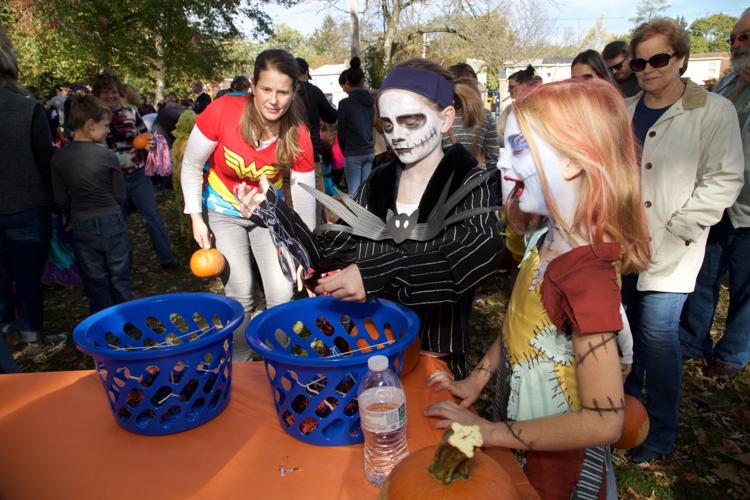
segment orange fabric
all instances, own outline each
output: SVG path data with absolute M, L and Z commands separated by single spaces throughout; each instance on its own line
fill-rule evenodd
M 377 492 L 364 478 L 362 445 L 323 447 L 303 443 L 285 433 L 278 423 L 269 386 L 262 363 L 243 363 L 234 366 L 231 401 L 223 413 L 203 426 L 183 433 L 157 437 L 141 436 L 124 431 L 114 420 L 97 375 L 92 371 L 53 372 L 0 376 L 0 497 L 6 500 L 48 498 L 62 499 L 179 498 L 276 498 L 375 499 Z M 431 357 L 420 356 L 418 366 L 405 378 L 408 406 L 408 435 L 410 450 L 416 450 L 436 443 L 442 433 L 431 428 L 432 421 L 421 414 L 427 405 L 449 397 L 446 392 L 434 393 L 425 389 L 425 378 L 436 369 L 447 370 L 445 364 Z M 539 499 L 508 449 L 495 449 L 490 453 L 513 476 L 524 499 Z M 299 469 L 280 474 L 280 467 Z

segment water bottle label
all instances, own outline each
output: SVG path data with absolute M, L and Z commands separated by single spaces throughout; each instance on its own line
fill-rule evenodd
M 393 432 L 404 426 L 406 422 L 406 405 L 403 390 L 393 387 L 380 387 L 367 390 L 359 396 L 361 426 L 365 431 L 379 433 Z

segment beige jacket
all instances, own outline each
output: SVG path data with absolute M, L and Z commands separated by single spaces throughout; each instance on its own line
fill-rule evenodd
M 638 277 L 638 290 L 688 293 L 693 291 L 696 278 L 702 264 L 709 228 L 721 219 L 723 211 L 734 203 L 743 185 L 744 159 L 739 127 L 734 106 L 726 98 L 709 92 L 685 78 L 686 86 L 683 96 L 666 111 L 648 131 L 643 146 L 641 162 L 641 185 L 651 241 L 652 265 Z M 643 91 L 625 101 L 632 118 Z

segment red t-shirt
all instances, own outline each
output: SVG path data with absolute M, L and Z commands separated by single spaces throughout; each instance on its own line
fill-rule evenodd
M 209 198 L 208 209 L 219 208 L 211 205 L 227 203 L 236 206 L 233 194 L 234 185 L 244 182 L 249 185 L 257 185 L 261 174 L 265 174 L 268 179 L 277 189 L 281 186 L 283 178 L 283 167 L 276 164 L 276 149 L 278 141 L 259 151 L 245 141 L 240 132 L 240 122 L 246 105 L 253 105 L 247 96 L 225 95 L 210 104 L 202 113 L 197 116 L 195 122 L 201 132 L 210 140 L 218 142 L 211 159 L 208 181 Z M 313 148 L 309 131 L 303 123 L 298 126 L 298 142 L 301 152 L 292 165 L 292 170 L 300 172 L 314 171 Z M 219 199 L 212 198 L 212 194 L 218 195 Z M 224 212 L 228 207 L 224 207 L 220 212 Z

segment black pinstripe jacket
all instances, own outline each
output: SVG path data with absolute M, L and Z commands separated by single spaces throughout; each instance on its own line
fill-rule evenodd
M 381 297 L 397 301 L 413 309 L 420 319 L 421 348 L 440 353 L 465 353 L 468 349 L 468 322 L 472 304 L 474 286 L 497 269 L 496 259 L 501 249 L 497 217 L 493 211 L 475 215 L 447 227 L 434 239 L 423 242 L 408 240 L 396 245 L 392 240 L 375 241 L 345 233 L 319 228 L 312 236 L 297 214 L 283 206 L 277 213 L 281 224 L 308 250 L 315 269 L 323 272 L 357 262 L 368 298 Z M 463 146 L 457 144 L 449 147 L 428 184 L 419 205 L 419 223 L 425 222 L 438 200 L 445 185 L 453 174 L 449 196 L 467 181 L 483 173 Z M 385 221 L 388 208 L 395 212 L 398 184 L 403 165 L 397 161 L 377 167 L 354 196 L 354 200 Z M 474 208 L 491 206 L 494 178 L 489 178 L 464 197 L 447 216 Z

